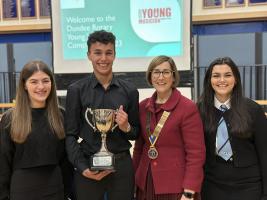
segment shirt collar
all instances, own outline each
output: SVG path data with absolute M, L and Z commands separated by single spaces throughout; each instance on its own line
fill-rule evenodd
M 230 109 L 231 105 L 230 102 L 230 98 L 226 101 L 222 103 L 223 102 L 220 102 L 214 95 L 214 106 L 218 109 L 220 109 L 221 104 L 222 105 L 224 105 L 228 108 L 226 109 Z
M 92 85 L 94 89 L 97 85 L 101 85 L 101 84 L 96 77 L 94 73 L 93 72 L 91 78 L 92 76 Z M 114 85 L 119 86 L 119 83 L 117 78 L 113 73 L 112 79 L 110 85 L 110 86 Z

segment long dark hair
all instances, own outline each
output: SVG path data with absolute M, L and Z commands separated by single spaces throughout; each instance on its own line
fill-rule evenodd
M 30 99 L 27 91 L 25 88 L 26 81 L 35 73 L 39 71 L 43 72 L 49 76 L 51 81 L 51 90 L 49 95 L 46 101 L 46 106 L 49 124 L 56 135 L 61 139 L 65 137 L 63 125 L 63 117 L 59 109 L 58 104 L 55 81 L 52 73 L 48 66 L 44 62 L 40 61 L 29 61 L 23 68 L 20 74 L 20 77 L 17 89 L 15 107 L 12 111 L 11 130 L 11 136 L 14 141 L 18 143 L 23 143 L 31 132 L 32 120 L 31 109 L 30 105 L 31 105 Z
M 199 99 L 198 104 L 199 110 L 203 121 L 204 127 L 206 132 L 215 133 L 217 128 L 217 123 L 215 120 L 214 97 L 215 92 L 211 84 L 211 78 L 213 69 L 215 65 L 224 65 L 222 64 L 228 65 L 231 69 L 233 73 L 235 80 L 235 85 L 232 90 L 230 102 L 231 102 L 231 108 L 232 112 L 230 114 L 231 131 L 234 135 L 242 137 L 247 137 L 251 134 L 249 129 L 251 121 L 251 116 L 250 118 L 249 112 L 245 104 L 245 100 L 242 93 L 242 87 L 240 75 L 238 68 L 231 58 L 227 57 L 218 58 L 211 62 L 205 75 L 203 86 L 203 91 Z

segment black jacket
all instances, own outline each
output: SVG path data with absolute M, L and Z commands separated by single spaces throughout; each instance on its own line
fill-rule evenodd
M 264 198 L 267 198 L 267 121 L 263 110 L 260 105 L 249 99 L 245 99 L 246 105 L 248 109 L 252 119 L 251 132 L 252 132 L 251 137 L 246 138 L 242 138 L 235 135 L 231 132 L 231 124 L 235 122 L 229 120 L 229 116 L 231 112 L 231 108 L 223 113 L 219 110 L 214 107 L 215 111 L 215 121 L 218 122 L 223 115 L 227 125 L 231 145 L 233 153 L 233 165 L 238 168 L 239 167 L 248 167 L 248 173 L 255 173 L 256 177 L 258 172 L 249 171 L 249 167 L 252 166 L 258 165 L 260 176 L 261 174 L 262 186 Z M 205 135 L 206 149 L 207 154 L 206 159 L 206 171 L 208 165 L 216 162 L 216 149 L 215 145 L 216 137 L 216 133 L 207 133 L 206 131 Z

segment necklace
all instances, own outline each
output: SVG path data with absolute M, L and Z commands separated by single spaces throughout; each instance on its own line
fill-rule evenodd
M 156 101 L 156 103 L 160 104 L 164 104 L 169 98 L 171 96 L 172 92 L 171 92 L 167 95 L 168 96 L 164 98 L 160 98 L 158 94 L 157 96 Z M 166 95 L 165 94 L 165 96 L 166 96 Z
M 169 98 L 165 98 L 163 99 L 157 98 L 156 101 L 156 103 L 160 104 L 164 104 L 168 99 Z

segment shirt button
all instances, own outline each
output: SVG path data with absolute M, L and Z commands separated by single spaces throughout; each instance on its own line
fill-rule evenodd
M 154 166 L 157 166 L 157 162 L 155 160 L 153 163 Z

